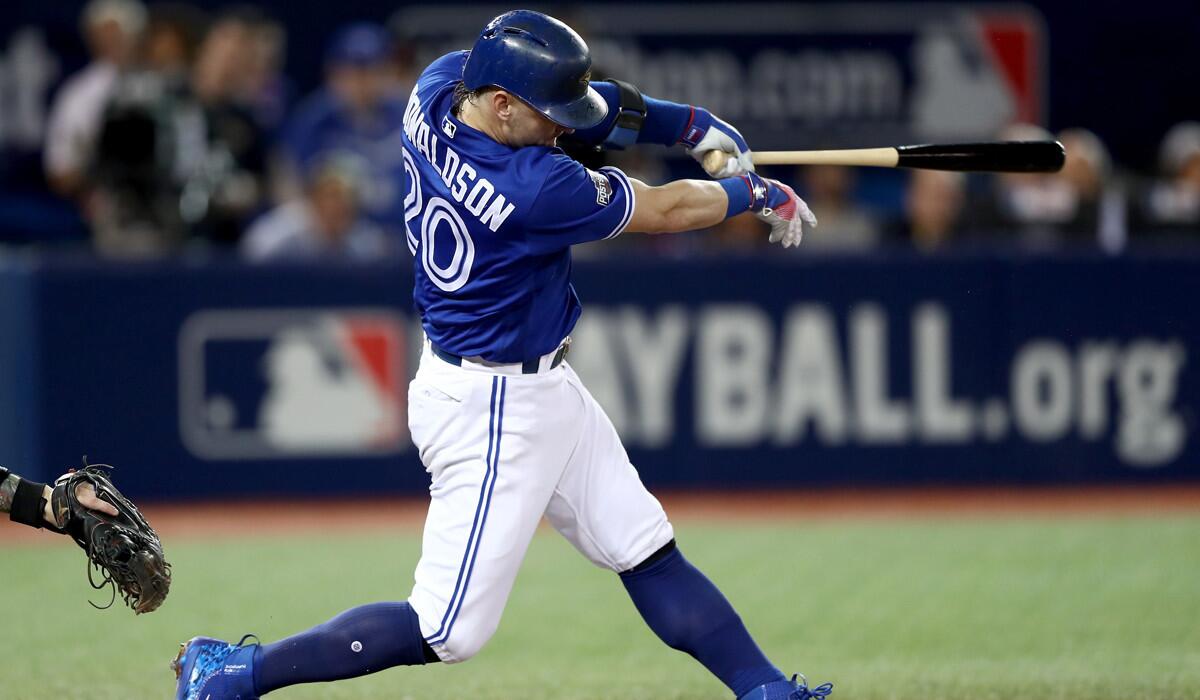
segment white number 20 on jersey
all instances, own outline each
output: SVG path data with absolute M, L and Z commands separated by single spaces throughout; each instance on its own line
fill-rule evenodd
M 409 190 L 405 198 L 405 219 L 407 243 L 411 253 L 415 256 L 420 254 L 422 265 L 431 282 L 443 291 L 452 292 L 461 288 L 467 283 L 475 256 L 474 244 L 464 222 L 452 205 L 441 197 L 431 197 L 426 203 L 422 194 L 419 175 L 409 152 L 405 148 L 404 155 L 405 168 L 409 183 Z M 443 242 L 453 242 L 454 249 L 449 261 L 444 267 L 435 263 L 435 248 L 439 227 L 448 227 L 450 236 L 442 238 Z M 414 219 L 419 219 L 420 238 L 419 244 L 409 224 Z

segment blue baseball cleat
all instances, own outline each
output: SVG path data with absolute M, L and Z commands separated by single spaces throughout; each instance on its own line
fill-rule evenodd
M 181 645 L 179 653 L 170 666 L 176 672 L 177 683 L 176 700 L 259 700 L 253 691 L 253 660 L 258 644 L 244 645 L 254 635 L 247 635 L 236 644 L 208 637 L 196 637 Z
M 791 679 L 774 682 L 757 688 L 741 696 L 738 700 L 821 700 L 831 694 L 833 687 L 831 683 L 826 683 L 814 688 L 809 688 L 805 677 L 801 674 L 796 674 Z

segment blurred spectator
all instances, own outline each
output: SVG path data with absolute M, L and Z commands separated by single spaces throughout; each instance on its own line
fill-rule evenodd
M 1066 155 L 1064 166 L 1056 177 L 1065 182 L 1076 195 L 1077 211 L 1073 223 L 1075 230 L 1066 227 L 1065 233 L 1081 235 L 1094 234 L 1101 248 L 1109 252 L 1118 252 L 1124 248 L 1127 237 L 1127 218 L 1125 195 L 1113 176 L 1111 158 L 1107 149 L 1096 135 L 1088 129 L 1071 128 L 1059 132 L 1058 139 L 1063 145 Z
M 314 167 L 304 198 L 283 204 L 263 216 L 249 229 L 241 246 L 243 257 L 253 261 L 282 260 L 319 260 L 338 258 L 360 261 L 378 260 L 388 254 L 388 238 L 380 228 L 362 216 L 358 204 L 364 177 L 350 157 L 336 157 Z
M 105 256 L 136 257 L 167 254 L 197 239 L 208 244 L 231 245 L 238 240 L 247 221 L 259 210 L 265 188 L 265 146 L 263 136 L 241 96 L 245 66 L 250 64 L 256 29 L 264 20 L 256 10 L 229 11 L 211 23 L 198 44 L 193 44 L 201 17 L 185 5 L 156 9 L 144 47 L 145 55 L 141 70 L 126 71 L 117 81 L 103 123 L 89 174 L 96 190 L 88 208 L 97 251 Z
M 1160 166 L 1164 179 L 1153 184 L 1146 193 L 1141 205 L 1140 223 L 1151 232 L 1194 235 L 1200 225 L 1200 122 L 1189 121 L 1177 124 L 1168 131 L 1160 147 Z
M 326 85 L 303 101 L 285 127 L 276 171 L 275 192 L 277 198 L 286 199 L 296 195 L 302 172 L 312 163 L 333 153 L 346 152 L 360 156 L 369 168 L 362 196 L 363 210 L 367 216 L 394 235 L 402 235 L 403 205 L 407 184 L 404 168 L 401 134 L 406 99 L 395 92 L 394 72 L 390 64 L 391 52 L 388 36 L 382 27 L 371 23 L 357 23 L 342 28 L 333 37 L 326 54 Z
M 91 63 L 64 83 L 55 98 L 49 114 L 44 152 L 44 165 L 49 183 L 54 190 L 67 197 L 80 194 L 104 113 L 120 73 L 132 63 L 146 20 L 146 10 L 138 0 L 93 0 L 84 7 L 81 21 L 82 31 L 92 58 Z
M 1096 243 L 1103 230 L 1107 229 L 1109 242 L 1124 235 L 1124 208 L 1122 195 L 1117 188 L 1109 186 L 1110 160 L 1107 150 L 1094 133 L 1082 129 L 1069 129 L 1060 134 L 1068 155 L 1063 170 L 1058 173 L 1006 173 L 995 176 L 994 199 L 982 206 L 979 227 L 995 232 L 1015 231 L 1019 243 L 1027 247 L 1044 248 L 1070 243 Z M 1055 140 L 1054 136 L 1040 127 L 1027 124 L 1009 126 L 1001 135 L 1002 140 L 1033 141 Z
M 727 219 L 708 231 L 701 233 L 699 240 L 704 243 L 708 251 L 713 253 L 743 255 L 766 251 L 774 253 L 771 249 L 779 246 L 773 246 L 768 242 L 769 232 L 768 228 L 755 214 L 745 213 Z M 807 244 L 812 229 L 805 229 L 802 247 Z M 663 236 L 660 238 L 679 238 L 680 236 Z
M 140 68 L 162 77 L 166 81 L 178 84 L 186 81 L 203 35 L 207 20 L 203 12 L 190 5 L 179 3 L 159 3 L 148 8 L 148 21 L 140 51 Z
M 260 27 L 266 20 L 259 12 L 249 9 L 241 9 L 224 14 L 212 24 L 200 47 L 192 74 L 191 89 L 202 110 L 205 125 L 206 153 L 199 171 L 193 174 L 184 192 L 184 220 L 193 230 L 193 234 L 214 243 L 226 245 L 236 243 L 248 218 L 257 211 L 265 195 L 266 153 L 265 138 L 244 98 L 246 76 L 255 60 L 255 45 Z
M 899 225 L 896 237 L 909 243 L 920 251 L 927 252 L 943 249 L 954 244 L 962 233 L 962 223 L 965 201 L 966 179 L 961 173 L 932 170 L 913 170 L 910 174 L 904 201 L 905 218 Z
M 281 127 L 293 95 L 291 83 L 282 72 L 286 51 L 286 31 L 280 22 L 263 17 L 251 26 L 252 38 L 250 45 L 250 61 L 240 73 L 241 77 L 237 90 L 239 101 L 247 106 L 259 127 L 266 133 L 272 135 Z
M 107 257 L 141 257 L 161 255 L 176 249 L 185 240 L 186 232 L 180 209 L 180 197 L 187 174 L 203 156 L 203 117 L 186 96 L 186 84 L 179 81 L 178 76 L 160 75 L 147 70 L 124 74 L 114 87 L 110 102 L 104 113 L 93 157 L 88 169 L 89 195 L 85 213 L 91 225 L 96 252 Z
M 818 217 L 819 226 L 804 235 L 804 246 L 809 250 L 845 251 L 850 250 L 867 250 L 877 246 L 880 236 L 879 226 L 854 200 L 855 175 L 853 169 L 843 166 L 819 165 L 799 168 L 800 180 L 803 184 L 803 197 Z

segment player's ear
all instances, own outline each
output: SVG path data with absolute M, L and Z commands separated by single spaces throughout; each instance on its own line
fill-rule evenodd
M 513 104 L 514 98 L 506 92 L 502 90 L 496 90 L 491 94 L 492 106 L 497 116 L 502 120 L 506 121 L 512 118 L 513 111 Z

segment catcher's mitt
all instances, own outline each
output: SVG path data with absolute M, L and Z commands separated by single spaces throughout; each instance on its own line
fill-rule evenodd
M 88 577 L 92 586 L 99 590 L 111 584 L 114 596 L 108 605 L 95 607 L 102 609 L 111 607 L 119 590 L 126 604 L 138 614 L 155 611 L 168 595 L 172 571 L 165 559 L 159 538 L 136 507 L 114 487 L 105 470 L 113 468 L 109 465 L 88 465 L 85 459 L 83 468 L 66 473 L 55 482 L 51 503 L 58 530 L 72 537 L 86 553 L 89 560 Z M 78 502 L 77 488 L 84 484 L 91 484 L 99 498 L 113 505 L 119 513 L 116 517 L 87 508 Z

